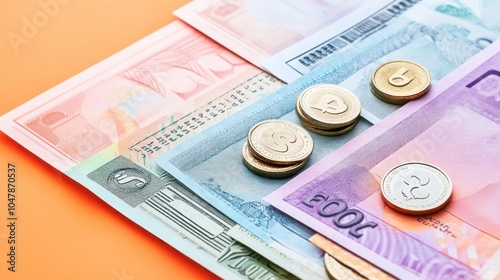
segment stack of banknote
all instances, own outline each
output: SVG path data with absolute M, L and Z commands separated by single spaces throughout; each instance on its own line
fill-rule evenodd
M 196 0 L 174 12 L 180 19 L 2 116 L 0 120 L 0 129 L 29 150 L 88 189 L 137 224 L 223 278 L 233 279 L 500 279 L 500 224 L 498 199 L 500 195 L 500 41 L 499 1 L 494 0 L 303 1 L 217 0 Z M 333 136 L 310 133 L 314 148 L 300 171 L 291 177 L 268 178 L 250 171 L 242 161 L 242 150 L 254 125 L 269 120 L 300 125 L 302 120 L 296 113 L 297 100 L 305 90 L 320 84 L 337 86 L 355 94 L 361 106 L 348 132 Z M 433 212 L 399 211 L 382 192 L 381 186 L 391 170 L 407 164 L 432 166 L 446 174 L 452 188 L 451 196 Z M 386 92 L 374 90 L 373 76 L 374 70 L 392 61 L 412 61 L 429 73 L 429 84 L 410 98 L 380 98 Z M 404 199 L 421 200 L 432 193 L 433 177 L 424 173 L 407 174 Z M 276 145 L 282 144 L 283 137 L 278 135 Z

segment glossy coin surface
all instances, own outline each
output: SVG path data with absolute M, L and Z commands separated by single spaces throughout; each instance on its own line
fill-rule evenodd
M 275 165 L 290 165 L 302 162 L 309 158 L 313 150 L 313 140 L 307 131 L 298 125 L 288 121 L 278 120 L 267 120 L 254 125 L 250 130 L 248 136 L 248 143 L 250 150 L 254 156 L 263 161 Z
M 323 129 L 331 129 L 346 126 L 356 121 L 361 112 L 361 103 L 355 94 L 344 88 L 333 84 L 319 84 L 310 87 L 303 91 L 299 98 L 298 105 L 306 119 L 313 123 L 315 127 Z
M 399 165 L 390 170 L 384 177 L 381 184 L 381 189 L 382 197 L 386 204 L 393 209 L 404 214 L 415 215 L 425 215 L 434 213 L 444 208 L 451 198 L 452 190 L 452 184 L 450 178 L 441 170 L 429 164 L 416 162 L 412 162 Z
M 307 160 L 296 164 L 290 165 L 272 165 L 260 160 L 253 155 L 250 150 L 247 142 L 245 142 L 242 149 L 243 162 L 246 167 L 251 171 L 257 175 L 269 178 L 285 178 L 291 176 L 295 174 L 302 169 L 305 165 Z
M 427 93 L 430 87 L 431 80 L 429 72 L 422 66 L 414 62 L 402 60 L 386 62 L 380 66 L 373 72 L 371 80 L 371 88 L 373 93 L 382 100 L 390 103 L 401 104 L 420 97 Z
M 341 280 L 365 280 L 367 279 L 355 271 L 348 267 L 344 265 L 328 254 L 326 253 L 324 256 L 325 268 L 330 279 Z

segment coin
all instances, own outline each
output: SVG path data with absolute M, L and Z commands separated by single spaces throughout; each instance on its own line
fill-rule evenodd
M 452 189 L 452 184 L 450 179 L 443 171 L 436 167 L 426 163 L 414 162 L 409 162 L 397 166 L 390 170 L 384 177 L 381 184 L 381 188 L 382 198 L 389 207 L 401 213 L 412 215 L 425 215 L 434 213 L 444 208 L 451 199 Z
M 344 134 L 350 131 L 357 125 L 358 121 L 356 119 L 356 122 L 345 127 L 335 128 L 337 129 L 326 130 L 318 129 L 314 127 L 310 126 L 306 123 L 301 121 L 302 125 L 307 129 L 312 132 L 319 135 L 328 136 L 336 136 Z
M 301 108 L 300 101 L 298 97 L 296 105 L 296 113 L 303 127 L 312 132 L 319 135 L 328 136 L 336 136 L 344 134 L 352 130 L 357 124 L 359 118 L 356 118 L 355 122 L 346 126 L 330 129 L 318 125 L 313 121 L 312 121 L 305 116 Z
M 337 85 L 329 84 L 316 84 L 304 90 L 299 97 L 297 106 L 302 112 L 304 117 L 308 123 L 312 123 L 315 128 L 327 130 L 346 126 L 355 122 L 358 118 L 361 112 L 361 103 L 355 94 L 344 88 Z
M 335 280 L 366 280 L 366 278 L 358 273 L 347 266 L 338 261 L 327 253 L 325 253 L 324 258 L 325 268 L 330 279 Z
M 269 178 L 274 178 L 276 179 L 281 178 L 285 178 L 294 175 L 304 167 L 307 161 L 307 160 L 291 165 L 272 165 L 260 160 L 253 155 L 250 150 L 247 142 L 245 142 L 242 149 L 243 162 L 246 167 L 251 171 L 257 175 Z
M 309 158 L 313 150 L 313 140 L 307 131 L 298 125 L 288 121 L 278 120 L 267 120 L 256 124 L 250 129 L 247 140 L 250 150 L 254 156 L 263 161 L 275 165 L 290 165 L 302 162 Z
M 374 95 L 383 101 L 395 104 L 403 104 L 411 100 L 417 99 L 427 93 L 430 87 L 430 83 L 431 81 L 429 72 L 421 65 L 411 61 L 401 60 L 386 62 L 375 69 L 371 78 L 371 90 Z

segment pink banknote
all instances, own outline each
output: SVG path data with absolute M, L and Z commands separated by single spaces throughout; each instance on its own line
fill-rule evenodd
M 129 135 L 142 135 L 138 138 L 143 140 L 148 137 L 141 130 L 156 124 L 155 130 L 163 129 L 188 114 L 198 114 L 180 128 L 186 134 L 210 122 L 221 120 L 232 109 L 254 101 L 280 87 L 282 83 L 239 57 L 196 30 L 181 22 L 177 21 L 165 27 L 128 48 L 34 99 L 6 115 L 2 119 L 2 130 L 53 165 L 63 171 Z M 202 108 L 204 112 L 194 112 Z
M 438 82 L 424 98 L 410 103 L 331 154 L 264 199 L 271 204 L 327 237 L 397 277 L 404 279 L 496 279 L 500 277 L 500 174 L 498 167 L 500 162 L 500 43 L 494 43 L 455 71 Z M 450 203 L 438 213 L 422 216 L 410 216 L 391 209 L 383 201 L 380 189 L 382 178 L 395 166 L 408 162 L 424 162 L 442 169 L 451 179 L 453 190 Z M 414 191 L 427 191 L 422 185 Z

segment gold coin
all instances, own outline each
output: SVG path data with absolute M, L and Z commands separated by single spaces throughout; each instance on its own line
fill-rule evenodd
M 302 110 L 302 106 L 300 104 L 300 98 L 298 98 L 296 104 L 296 113 L 299 119 L 302 124 L 306 123 L 308 127 L 312 127 L 318 129 L 325 129 L 324 126 L 317 125 L 314 121 L 306 116 Z
M 260 160 L 253 155 L 250 150 L 247 142 L 245 142 L 242 149 L 243 162 L 246 167 L 251 171 L 257 175 L 269 178 L 273 178 L 276 179 L 281 178 L 285 178 L 294 175 L 304 167 L 307 161 L 307 160 L 301 162 L 296 164 L 290 165 L 272 165 Z
M 361 103 L 355 94 L 344 88 L 337 85 L 329 84 L 317 84 L 304 90 L 299 97 L 299 100 L 297 104 L 302 111 L 305 118 L 317 128 L 326 129 L 332 129 L 340 127 L 344 127 L 356 121 L 361 112 Z
M 450 178 L 441 170 L 436 167 L 429 164 L 416 162 L 410 162 L 396 166 L 385 175 L 381 184 L 381 188 L 382 198 L 389 207 L 401 213 L 412 215 L 426 215 L 434 213 L 444 208 L 451 199 L 452 189 L 452 184 Z
M 338 261 L 333 257 L 326 253 L 325 252 L 324 258 L 325 268 L 330 279 L 335 280 L 366 280 L 367 278 L 358 273 L 347 266 Z
M 347 126 L 329 130 L 325 130 L 314 128 L 316 127 L 309 126 L 309 124 L 304 122 L 301 122 L 304 127 L 313 133 L 325 136 L 336 136 L 348 133 L 349 132 L 357 125 L 358 121 L 355 121 L 354 123 Z
M 278 120 L 267 120 L 254 125 L 250 130 L 248 136 L 248 143 L 250 150 L 254 156 L 263 161 L 275 165 L 290 165 L 302 162 L 309 158 L 313 150 L 313 140 L 307 131 L 298 125 L 288 121 Z
M 427 93 L 430 87 L 431 80 L 429 72 L 421 65 L 411 61 L 399 60 L 384 63 L 373 72 L 371 79 L 371 89 L 375 96 L 386 102 L 397 104 L 403 104 L 411 100 L 417 99 Z
M 385 95 L 374 88 L 373 84 L 370 84 L 370 88 L 373 95 L 377 97 L 379 99 L 387 103 L 398 105 L 402 105 L 410 101 L 412 100 L 401 99 L 395 98 L 397 97 Z
M 380 93 L 373 87 L 373 84 L 370 84 L 370 88 L 373 95 L 375 96 L 379 99 L 385 102 L 393 104 L 400 105 L 405 103 L 408 101 L 402 101 L 398 102 L 398 100 L 391 99 Z

